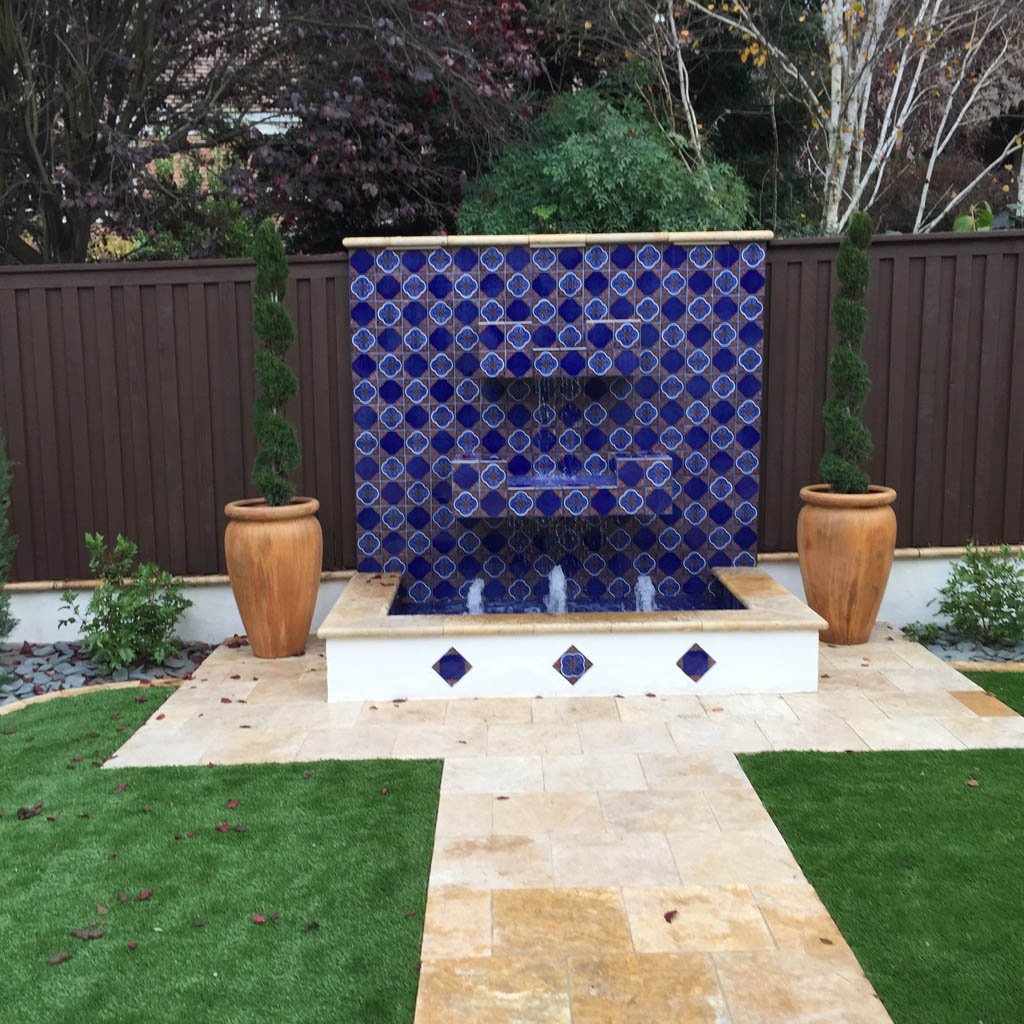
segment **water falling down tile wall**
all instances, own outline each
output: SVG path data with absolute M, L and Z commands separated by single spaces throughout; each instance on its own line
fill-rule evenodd
M 701 602 L 708 592 L 713 566 L 754 565 L 756 551 L 764 314 L 765 251 L 761 241 L 627 243 L 590 238 L 582 245 L 553 245 L 535 235 L 530 244 L 461 245 L 455 237 L 421 248 L 353 246 L 350 257 L 359 571 L 402 572 L 404 601 L 427 610 L 464 603 L 472 586 L 485 605 L 526 605 L 544 600 L 552 568 L 561 566 L 571 601 L 629 606 L 641 578 L 650 577 L 657 600 Z

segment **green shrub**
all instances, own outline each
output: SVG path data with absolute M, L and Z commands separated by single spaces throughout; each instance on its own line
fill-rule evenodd
M 941 628 L 938 623 L 931 622 L 927 623 L 919 622 L 913 622 L 904 626 L 902 631 L 907 638 L 918 643 L 925 645 L 936 643 L 941 635 Z
M 85 543 L 90 555 L 90 571 L 100 579 L 83 615 L 71 590 L 64 590 L 62 609 L 66 609 L 68 616 L 60 622 L 61 626 L 79 624 L 84 646 L 89 655 L 111 672 L 139 664 L 162 664 L 168 656 L 179 653 L 180 647 L 172 637 L 179 618 L 192 602 L 184 597 L 173 576 L 153 563 L 137 563 L 138 548 L 136 544 L 119 534 L 112 550 L 108 551 L 103 535 L 85 533 Z
M 952 564 L 949 577 L 939 593 L 938 610 L 948 618 L 951 628 L 965 638 L 987 645 L 1014 644 L 1024 642 L 1024 553 L 1013 554 L 1008 545 L 1002 545 L 998 552 L 985 550 L 969 545 L 964 556 Z
M 7 454 L 4 436 L 0 431 L 0 641 L 11 634 L 18 623 L 10 611 L 10 597 L 3 589 L 4 584 L 8 581 L 11 564 L 17 544 L 17 538 L 10 530 L 9 522 L 11 475 L 11 464 Z
M 870 386 L 868 368 L 860 353 L 862 340 L 868 326 L 868 315 L 864 304 L 869 282 L 869 264 L 867 252 L 871 242 L 872 222 L 866 213 L 854 213 L 836 259 L 840 288 L 833 302 L 832 317 L 839 340 L 830 358 L 829 370 L 832 392 L 824 406 L 823 419 L 830 446 L 820 462 L 822 478 L 836 493 L 859 494 L 868 491 L 869 477 L 862 467 L 872 456 L 873 443 L 869 430 L 859 417 Z
M 301 453 L 295 428 L 283 415 L 284 406 L 298 393 L 298 379 L 284 361 L 294 339 L 294 324 L 283 303 L 289 271 L 282 242 L 272 218 L 266 218 L 257 227 L 252 250 L 258 269 L 253 291 L 253 331 L 264 343 L 256 352 L 255 371 L 260 388 L 254 407 L 254 428 L 258 447 L 251 481 L 270 506 L 288 505 L 296 491 L 288 476 L 300 465 Z
M 556 96 L 536 121 L 534 140 L 516 143 L 501 156 L 491 171 L 472 181 L 457 214 L 458 229 L 464 233 L 593 232 L 728 229 L 746 227 L 751 215 L 748 192 L 739 175 L 725 163 L 706 163 L 690 169 L 679 157 L 661 131 L 632 103 L 617 109 L 590 89 Z

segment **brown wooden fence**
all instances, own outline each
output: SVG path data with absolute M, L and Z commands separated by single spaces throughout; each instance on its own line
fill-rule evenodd
M 253 267 L 243 261 L 190 262 L 0 269 L 0 423 L 14 461 L 13 516 L 20 543 L 14 567 L 15 579 L 55 579 L 86 575 L 83 531 L 124 532 L 138 540 L 144 555 L 181 574 L 223 571 L 221 510 L 226 501 L 247 494 L 253 447 L 250 418 L 253 387 L 249 295 Z M 897 488 L 901 547 L 1024 540 L 1024 232 L 879 238 L 872 250 L 871 334 L 864 349 L 875 379 L 866 412 L 877 441 L 872 476 Z M 763 551 L 793 550 L 799 486 L 815 479 L 823 442 L 819 413 L 824 399 L 835 242 L 830 240 L 777 241 L 770 249 L 768 290 L 769 320 L 761 534 Z M 347 277 L 345 256 L 294 257 L 288 301 L 299 330 L 291 360 L 302 381 L 293 413 L 305 453 L 298 486 L 321 499 L 326 568 L 352 567 L 355 560 Z

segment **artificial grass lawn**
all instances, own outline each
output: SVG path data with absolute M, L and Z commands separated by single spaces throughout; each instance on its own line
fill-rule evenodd
M 805 873 L 838 924 L 896 1024 L 1006 1024 L 1024 1019 L 1024 846 L 1024 750 L 972 750 L 838 754 L 787 752 L 740 756 L 741 763 Z M 965 784 L 975 777 L 977 789 Z
M 998 697 L 1002 702 L 1024 716 L 1024 673 L 1002 672 L 969 672 L 964 674 L 977 684 Z
M 375 761 L 181 768 L 101 770 L 93 765 L 118 747 L 166 699 L 166 691 L 113 690 L 34 706 L 0 719 L 0 837 L 3 883 L 0 899 L 0 1019 L 15 1022 L 219 1021 L 343 1021 L 358 1024 L 408 1024 L 413 1020 L 420 944 L 441 770 L 437 761 Z M 68 933 L 96 927 L 103 937 L 86 942 Z M 40 803 L 43 812 L 21 821 L 16 811 Z M 72 958 L 53 967 L 46 960 L 64 950 Z M 245 831 L 217 831 L 219 823 L 242 826 Z

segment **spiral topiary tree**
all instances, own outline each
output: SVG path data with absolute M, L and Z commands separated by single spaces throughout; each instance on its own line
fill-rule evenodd
M 289 273 L 283 246 L 273 219 L 265 218 L 255 232 L 253 254 L 258 269 L 253 291 L 253 331 L 263 341 L 255 356 L 255 373 L 260 390 L 254 406 L 254 427 L 258 449 L 252 472 L 252 483 L 270 506 L 287 505 L 295 495 L 295 488 L 288 476 L 300 465 L 301 455 L 296 429 L 284 416 L 284 408 L 298 391 L 298 379 L 284 361 L 294 339 L 294 324 L 283 303 Z
M 835 493 L 860 494 L 867 492 L 870 479 L 863 466 L 871 457 L 873 450 L 872 436 L 859 416 L 870 387 L 868 368 L 860 353 L 861 345 L 868 323 L 868 315 L 864 302 L 869 282 L 869 264 L 867 252 L 872 238 L 872 220 L 867 214 L 858 212 L 852 216 L 838 255 L 837 265 L 839 289 L 832 306 L 833 324 L 838 335 L 838 343 L 830 357 L 829 370 L 832 392 L 824 405 L 823 419 L 830 446 L 820 462 L 822 478 Z

